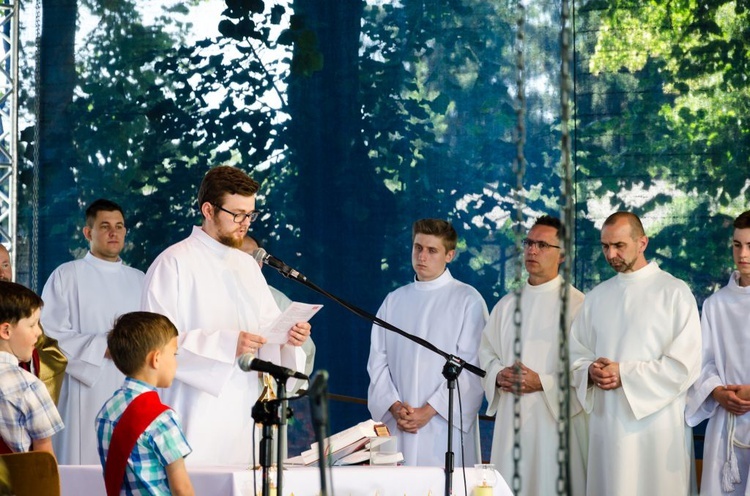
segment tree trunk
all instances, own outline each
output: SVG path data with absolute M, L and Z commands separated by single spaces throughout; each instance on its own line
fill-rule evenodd
M 296 214 L 301 233 L 294 251 L 300 254 L 305 274 L 319 286 L 373 314 L 385 295 L 380 291 L 383 218 L 389 218 L 382 206 L 385 188 L 378 184 L 362 142 L 361 104 L 359 100 L 359 41 L 364 1 L 346 1 L 294 0 L 294 13 L 302 17 L 305 27 L 315 32 L 324 67 L 311 75 L 292 74 L 288 91 L 291 116 L 290 131 L 291 162 L 298 172 L 294 203 L 305 207 Z M 334 367 L 337 373 L 330 376 L 332 392 L 362 397 L 366 395 L 367 375 L 364 367 L 369 351 L 369 325 L 332 302 L 325 301 L 329 309 L 314 320 L 314 327 L 321 330 L 315 368 Z M 322 301 L 308 292 L 300 296 L 307 301 Z M 338 411 L 339 418 L 361 417 L 366 410 L 347 416 Z M 335 422 L 336 415 L 332 415 L 332 431 L 346 427 Z
M 53 269 L 62 262 L 69 260 L 72 234 L 63 227 L 68 225 L 66 218 L 80 211 L 77 198 L 73 169 L 76 165 L 68 109 L 72 101 L 76 77 L 74 54 L 77 6 L 77 0 L 43 0 L 40 73 L 42 82 L 39 89 L 40 107 L 39 125 L 40 157 L 40 207 L 39 246 L 31 249 L 37 249 L 39 257 L 38 288 L 42 286 Z

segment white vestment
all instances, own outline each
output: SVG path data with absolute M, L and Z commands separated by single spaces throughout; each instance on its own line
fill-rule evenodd
M 123 265 L 121 261 L 111 262 L 97 258 L 89 252 L 84 258 L 62 264 L 51 274 L 42 291 L 43 306 L 41 321 L 47 335 L 58 340 L 60 347 L 67 357 L 68 363 L 59 401 L 58 407 L 66 427 L 59 435 L 52 437 L 59 464 L 99 464 L 94 419 L 102 406 L 122 384 L 124 377 L 112 360 L 104 357 L 107 347 L 106 336 L 118 316 L 139 309 L 144 274 L 139 270 Z
M 448 431 L 448 398 L 447 381 L 441 374 L 446 361 L 439 355 L 397 334 L 375 325 L 372 330 L 368 370 L 370 381 L 368 392 L 368 407 L 374 421 L 386 423 L 392 435 L 398 438 L 399 451 L 403 452 L 406 466 L 444 466 Z M 439 278 L 426 282 L 417 281 L 394 291 L 388 295 L 378 311 L 378 317 L 402 330 L 427 340 L 435 346 L 474 365 L 478 365 L 478 348 L 488 313 L 484 300 L 475 289 L 452 278 L 447 268 Z M 478 457 L 477 430 L 477 416 L 483 396 L 480 378 L 465 369 L 459 376 L 457 388 L 454 392 L 454 410 L 453 449 L 456 467 L 462 464 L 460 421 L 463 427 L 466 467 L 472 467 Z M 399 431 L 389 409 L 395 401 L 403 401 L 416 408 L 429 403 L 438 413 L 415 434 Z M 459 412 L 459 389 L 463 408 L 463 417 Z
M 556 494 L 559 469 L 558 460 L 558 421 L 560 408 L 560 356 L 559 344 L 562 277 L 558 276 L 547 283 L 534 286 L 526 283 L 521 294 L 521 362 L 539 375 L 543 391 L 521 395 L 521 460 L 519 472 L 522 494 L 545 496 Z M 513 447 L 514 443 L 514 395 L 499 389 L 496 385 L 497 374 L 504 368 L 513 366 L 516 359 L 514 348 L 516 329 L 514 318 L 517 298 L 511 293 L 501 299 L 493 309 L 483 333 L 479 355 L 481 368 L 487 371 L 483 384 L 488 403 L 487 415 L 495 415 L 491 460 L 506 481 L 510 484 L 514 475 Z M 587 441 L 587 420 L 573 389 L 571 389 L 570 406 L 570 475 L 572 495 L 585 495 L 585 476 Z M 568 329 L 584 301 L 583 293 L 569 286 Z
M 747 363 L 750 356 L 750 287 L 742 287 L 737 284 L 738 271 L 730 277 L 728 284 L 704 302 L 701 319 L 703 336 L 703 368 L 698 379 L 689 390 L 686 414 L 687 424 L 694 426 L 709 418 L 705 434 L 701 488 L 703 494 L 715 494 L 750 495 L 750 449 L 737 446 L 731 448 L 727 446 L 729 429 L 728 420 L 729 414 L 712 396 L 712 391 L 717 387 L 727 385 L 750 385 L 750 368 Z M 733 485 L 734 491 L 724 493 L 721 488 L 722 470 L 728 459 L 728 448 L 737 457 L 740 481 Z M 750 446 L 750 413 L 734 418 L 734 440 Z
M 185 434 L 194 451 L 186 460 L 192 464 L 230 465 L 235 464 L 249 465 L 253 460 L 254 426 L 251 411 L 260 394 L 257 372 L 244 372 L 236 365 L 236 349 L 240 330 L 258 334 L 262 327 L 272 322 L 280 313 L 257 263 L 247 253 L 224 245 L 212 238 L 199 227 L 194 227 L 190 237 L 168 248 L 157 257 L 147 272 L 141 308 L 166 315 L 179 330 L 178 365 L 174 382 L 170 388 L 163 390 L 163 402 L 173 408 L 181 417 Z M 304 368 L 304 353 L 295 346 L 265 344 L 256 357 L 297 370 Z
M 597 286 L 588 294 L 571 330 L 570 357 L 573 376 L 572 383 L 584 408 L 589 414 L 589 443 L 587 473 L 588 495 L 686 495 L 690 488 L 692 429 L 685 424 L 684 413 L 687 390 L 699 375 L 701 362 L 701 341 L 700 322 L 695 299 L 685 283 L 665 272 L 653 262 L 636 272 L 619 274 Z M 607 392 L 589 384 L 588 367 L 600 356 L 619 363 L 622 386 Z

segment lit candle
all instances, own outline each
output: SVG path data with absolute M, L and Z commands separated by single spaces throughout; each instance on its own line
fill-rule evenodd
M 493 492 L 493 487 L 489 486 L 483 486 L 476 486 L 473 491 L 473 496 L 493 496 L 494 490 Z

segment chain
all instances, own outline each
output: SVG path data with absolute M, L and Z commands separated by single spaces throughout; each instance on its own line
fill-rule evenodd
M 35 67 L 34 71 L 35 85 L 34 112 L 35 118 L 33 152 L 32 209 L 31 257 L 31 289 L 38 293 L 39 240 L 39 201 L 40 179 L 40 151 L 41 97 L 40 93 L 41 83 L 41 4 L 42 0 L 36 0 L 35 5 Z
M 567 336 L 570 279 L 571 273 L 572 235 L 574 230 L 571 151 L 568 125 L 570 118 L 570 62 L 571 54 L 570 45 L 571 39 L 568 24 L 570 17 L 569 0 L 562 0 L 561 11 L 561 63 L 560 86 L 561 110 L 561 156 L 563 172 L 563 203 L 564 237 L 563 243 L 566 260 L 563 266 L 563 282 L 561 286 L 561 301 L 559 347 L 559 407 L 558 430 L 559 441 L 558 452 L 558 468 L 557 495 L 567 495 L 571 493 L 569 460 L 570 416 L 570 373 Z
M 512 484 L 513 493 L 517 496 L 521 494 L 521 487 L 520 464 L 522 454 L 520 434 L 521 424 L 521 383 L 522 372 L 520 366 L 522 356 L 521 333 L 522 316 L 521 307 L 521 292 L 523 287 L 522 276 L 522 256 L 523 252 L 521 244 L 523 233 L 524 185 L 525 165 L 524 148 L 526 135 L 525 120 L 526 103 L 525 98 L 525 64 L 524 60 L 525 38 L 525 8 L 521 0 L 517 4 L 518 11 L 517 30 L 515 44 L 516 66 L 517 101 L 516 115 L 517 119 L 516 128 L 516 155 L 514 166 L 517 182 L 515 190 L 516 219 L 514 227 L 516 255 L 515 276 L 515 306 L 513 318 L 515 327 L 514 352 L 514 369 L 518 381 L 514 398 L 513 433 L 514 431 L 513 452 L 514 470 Z

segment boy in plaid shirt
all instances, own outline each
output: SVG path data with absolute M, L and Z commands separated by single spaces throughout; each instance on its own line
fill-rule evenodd
M 155 388 L 169 387 L 175 375 L 178 331 L 169 319 L 161 315 L 148 312 L 130 312 L 119 317 L 107 338 L 108 351 L 117 368 L 127 376 L 124 383 L 104 405 L 96 417 L 96 425 L 99 456 L 104 469 L 108 495 L 118 494 L 193 495 L 194 491 L 185 467 L 184 459 L 192 450 L 186 440 L 175 412 L 160 403 Z M 151 400 L 151 410 L 142 406 L 147 398 Z M 132 438 L 128 441 L 125 432 L 130 431 Z M 115 430 L 121 421 L 123 426 L 122 430 Z
M 29 289 L 19 284 L 0 280 L 0 382 L 3 386 L 0 390 L 0 453 L 35 451 L 48 451 L 54 455 L 51 436 L 63 429 L 63 422 L 44 384 L 35 376 L 19 367 L 19 361 L 30 361 L 36 342 L 42 332 L 39 324 L 41 308 L 43 304 L 41 298 Z

